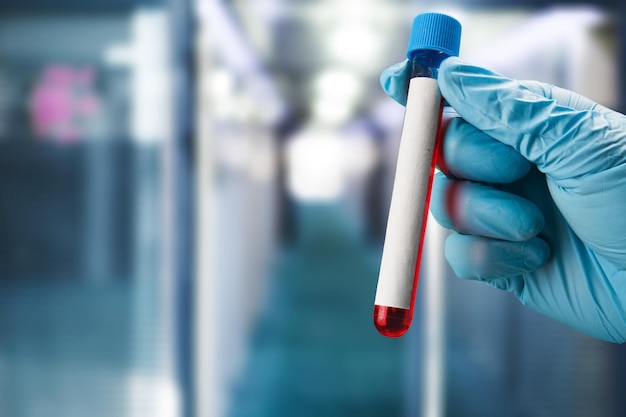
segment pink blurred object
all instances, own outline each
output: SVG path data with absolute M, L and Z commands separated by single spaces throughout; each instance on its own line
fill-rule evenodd
M 89 135 L 89 124 L 94 118 L 99 116 L 101 102 L 94 90 L 95 72 L 90 68 L 77 68 L 65 65 L 56 64 L 48 67 L 43 70 L 34 88 L 30 98 L 30 116 L 33 133 L 39 138 L 65 143 L 77 142 Z

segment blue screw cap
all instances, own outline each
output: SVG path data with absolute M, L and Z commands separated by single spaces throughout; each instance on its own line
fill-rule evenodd
M 461 29 L 461 24 L 455 19 L 447 15 L 438 13 L 424 13 L 416 16 L 413 21 L 407 52 L 407 58 L 411 59 L 412 54 L 418 50 L 432 50 L 444 53 L 449 56 L 458 56 L 460 47 Z

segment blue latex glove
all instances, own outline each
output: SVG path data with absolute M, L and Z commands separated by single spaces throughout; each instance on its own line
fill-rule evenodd
M 440 174 L 435 178 L 430 210 L 440 224 L 454 231 L 446 241 L 445 254 L 455 273 L 462 278 L 479 280 L 512 293 L 525 305 L 550 317 L 597 338 L 620 343 L 626 341 L 626 117 L 577 94 L 554 86 L 532 81 L 511 80 L 486 69 L 469 65 L 457 58 L 448 58 L 440 67 L 439 84 L 442 94 L 459 116 L 451 120 L 444 136 L 440 166 L 446 175 Z M 406 62 L 392 66 L 382 73 L 381 82 L 386 92 L 400 103 L 405 104 L 408 70 Z

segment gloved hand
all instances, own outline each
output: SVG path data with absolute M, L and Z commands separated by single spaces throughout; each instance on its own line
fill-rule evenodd
M 482 68 L 469 65 L 457 58 L 449 58 L 442 63 L 438 77 L 441 93 L 459 116 L 451 120 L 444 135 L 439 164 L 444 174 L 436 175 L 431 202 L 431 212 L 440 224 L 454 231 L 445 242 L 445 256 L 456 274 L 462 278 L 478 280 L 512 293 L 526 306 L 597 338 L 620 343 L 626 341 L 626 117 L 567 90 L 534 81 L 515 81 Z M 406 62 L 389 67 L 381 76 L 381 83 L 388 95 L 405 105 L 408 70 Z

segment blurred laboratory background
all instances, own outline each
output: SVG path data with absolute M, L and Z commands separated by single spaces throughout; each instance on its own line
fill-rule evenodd
M 423 11 L 448 12 L 463 23 L 461 57 L 513 77 L 542 80 L 575 90 L 619 111 L 626 110 L 626 6 L 620 1 L 478 0 L 3 0 L 0 4 L 0 417 L 342 417 L 346 416 L 425 417 L 614 417 L 626 415 L 626 348 L 590 338 L 523 308 L 512 295 L 453 277 L 441 254 L 446 232 L 430 220 L 413 328 L 401 339 L 384 339 L 372 326 L 372 308 L 404 108 L 384 95 L 377 80 L 382 69 L 403 59 L 412 17 Z

